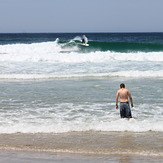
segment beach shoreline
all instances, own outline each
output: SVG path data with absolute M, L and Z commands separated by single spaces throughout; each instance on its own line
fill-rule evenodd
M 40 163 L 49 162 L 47 163 L 53 162 L 58 163 L 56 162 L 69 163 L 74 163 L 78 162 L 83 163 L 87 162 L 98 163 L 110 162 L 113 163 L 131 163 L 129 162 L 139 163 L 137 162 L 146 163 L 153 162 L 162 163 L 163 159 L 163 157 L 149 156 L 128 155 L 93 155 L 89 154 L 61 153 L 42 152 L 30 151 L 31 152 L 27 151 L 1 151 L 0 149 L 0 156 L 1 160 L 0 162 L 7 163 L 14 163 L 12 162 L 21 163 L 21 162 L 28 163 L 34 163 L 38 162 Z
M 29 134 L 25 133 L 7 134 L 0 134 L 0 151 L 31 151 L 42 152 L 63 153 L 89 154 L 102 155 L 129 155 L 152 156 L 159 156 L 163 157 L 163 148 L 162 144 L 163 140 L 163 132 L 142 132 L 138 133 L 130 132 L 101 132 L 90 131 L 86 132 L 78 132 L 60 133 L 54 134 L 56 133 L 41 133 Z
M 140 161 L 145 163 L 150 162 L 163 162 L 163 149 L 162 145 L 163 137 L 162 139 L 163 133 L 161 132 L 144 132 L 140 133 L 128 132 L 101 132 L 89 131 L 87 132 L 75 132 L 55 134 L 55 133 L 45 133 L 25 134 L 21 133 L 11 134 L 0 134 L 0 155 L 1 161 L 8 163 L 11 162 L 37 162 L 59 162 L 74 163 L 80 160 L 80 162 L 116 162 L 140 162 Z M 151 139 L 156 140 L 151 143 Z M 92 137 L 92 139 L 89 138 Z
M 162 163 L 163 159 L 163 157 L 149 156 L 128 155 L 93 155 L 89 154 L 61 153 L 42 152 L 30 151 L 1 151 L 0 149 L 0 156 L 1 160 L 0 162 L 7 163 L 14 163 L 12 162 L 21 163 L 21 162 L 28 163 L 37 163 L 37 162 L 41 163 L 48 162 L 48 163 L 53 162 L 58 163 L 56 162 L 69 163 L 74 163 L 78 162 L 83 163 L 87 162 L 96 163 L 102 163 L 106 162 L 117 163 L 128 163 L 132 162 L 137 163 L 141 162 L 142 163 L 146 163 L 153 162 Z

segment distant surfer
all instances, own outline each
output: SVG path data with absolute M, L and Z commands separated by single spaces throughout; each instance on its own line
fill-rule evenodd
M 89 46 L 87 37 L 84 35 L 83 36 L 81 40 L 82 44 L 82 45 L 87 46 Z
M 125 88 L 125 84 L 123 83 L 121 84 L 120 85 L 120 89 L 117 91 L 116 96 L 116 109 L 118 109 L 118 99 L 120 96 L 120 114 L 121 118 L 125 118 L 129 120 L 131 117 L 132 119 L 131 108 L 130 110 L 129 100 L 130 98 L 131 105 L 133 108 L 133 102 L 132 97 L 129 90 Z
M 82 44 L 83 44 L 87 43 L 86 42 L 84 38 L 82 38 L 82 42 L 81 40 Z

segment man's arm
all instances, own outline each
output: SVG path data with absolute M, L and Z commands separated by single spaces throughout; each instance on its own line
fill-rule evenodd
M 118 109 L 118 102 L 119 92 L 117 90 L 116 99 L 116 109 Z
M 128 90 L 128 94 L 131 104 L 132 108 L 133 106 L 133 102 L 132 97 L 129 91 Z

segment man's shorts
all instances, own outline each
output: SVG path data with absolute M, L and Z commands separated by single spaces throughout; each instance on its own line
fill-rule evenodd
M 130 107 L 129 102 L 120 102 L 120 114 L 121 118 L 132 118 L 131 111 Z

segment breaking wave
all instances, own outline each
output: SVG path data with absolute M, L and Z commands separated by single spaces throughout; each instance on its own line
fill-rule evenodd
M 13 62 L 26 62 L 24 61 L 33 62 L 40 62 L 40 61 L 44 62 L 48 61 L 49 62 L 69 62 L 73 63 L 86 62 L 105 62 L 118 60 L 131 61 L 163 61 L 163 57 L 162 52 L 157 52 L 153 51 L 149 52 L 148 53 L 140 49 L 136 48 L 138 52 L 132 51 L 131 50 L 131 45 L 129 49 L 128 47 L 127 53 L 125 52 L 118 52 L 113 47 L 116 46 L 120 46 L 124 49 L 123 43 L 111 43 L 89 42 L 90 46 L 86 47 L 82 46 L 80 42 L 79 43 L 72 40 L 70 42 L 66 43 L 60 43 L 59 39 L 55 39 L 57 40 L 54 42 L 44 42 L 40 43 L 24 44 L 18 44 L 0 45 L 0 62 Z M 147 48 L 148 43 L 147 45 L 143 45 L 143 47 Z M 126 46 L 131 43 L 125 43 L 125 47 Z M 154 47 L 156 48 L 158 44 L 157 43 Z M 140 46 L 138 42 L 136 46 Z M 161 44 L 160 46 L 159 44 L 160 48 L 161 50 Z M 163 46 L 162 44 L 162 48 L 163 50 Z M 153 47 L 152 44 L 151 47 Z

